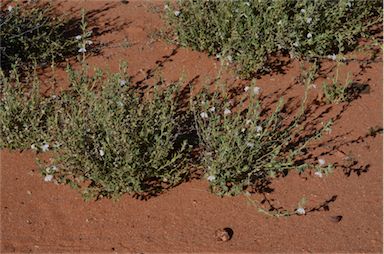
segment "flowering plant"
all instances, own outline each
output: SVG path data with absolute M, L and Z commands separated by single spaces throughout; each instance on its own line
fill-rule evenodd
M 249 77 L 258 72 L 269 71 L 278 63 L 273 56 L 280 53 L 287 54 L 295 58 L 309 58 L 324 57 L 352 50 L 356 47 L 359 38 L 369 35 L 376 24 L 382 24 L 382 0 L 337 0 L 333 1 L 325 0 L 310 0 L 294 1 L 278 0 L 218 1 L 204 1 L 180 0 L 175 4 L 168 3 L 165 9 L 166 17 L 174 36 L 172 39 L 184 46 L 207 52 L 223 61 L 236 66 L 239 74 L 245 77 Z M 174 15 L 176 10 L 179 15 Z
M 259 99 L 260 87 L 245 87 L 243 96 L 237 103 L 229 99 L 226 92 L 220 92 L 218 88 L 212 95 L 206 91 L 197 95 L 192 103 L 191 109 L 194 113 L 197 131 L 203 151 L 201 160 L 205 175 L 210 184 L 211 191 L 219 195 L 234 195 L 250 191 L 255 188 L 258 182 L 282 174 L 288 170 L 295 169 L 301 172 L 306 168 L 315 167 L 308 164 L 299 163 L 297 159 L 303 152 L 309 142 L 320 137 L 325 130 L 329 130 L 331 122 L 325 123 L 321 129 L 308 133 L 305 139 L 300 138 L 300 134 L 303 129 L 300 112 L 292 121 L 284 121 L 288 118 L 283 112 L 284 104 L 282 98 L 278 103 L 275 110 L 268 115 L 264 113 Z M 317 171 L 329 172 L 324 165 L 316 166 Z

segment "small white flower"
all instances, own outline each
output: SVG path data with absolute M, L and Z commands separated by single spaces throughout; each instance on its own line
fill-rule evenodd
M 229 109 L 225 109 L 224 111 L 224 115 L 228 115 L 231 114 L 231 110 Z
M 205 112 L 201 112 L 200 114 L 201 118 L 206 119 L 208 118 L 208 114 Z
M 47 182 L 48 182 L 52 181 L 53 177 L 53 175 L 47 175 L 44 177 L 44 181 Z
M 307 36 L 308 39 L 312 38 L 312 34 L 310 33 L 308 33 Z
M 210 108 L 209 111 L 213 113 L 214 111 L 215 113 L 215 107 L 214 106 Z
M 322 178 L 323 176 L 323 174 L 321 172 L 317 171 L 313 174 L 316 176 Z
M 213 181 L 217 178 L 216 177 L 211 175 L 207 177 L 207 180 L 212 182 Z
M 300 215 L 304 215 L 305 213 L 305 209 L 301 207 L 300 207 L 296 209 L 296 213 Z
M 9 5 L 7 8 L 8 11 L 11 12 L 12 12 L 13 8 L 13 6 Z
M 99 152 L 100 156 L 104 156 L 105 152 L 103 150 L 99 150 Z
M 174 15 L 177 17 L 182 13 L 179 11 L 174 11 Z
M 297 42 L 293 43 L 293 46 L 298 47 L 300 46 L 299 42 L 295 41 Z
M 81 35 L 77 35 L 75 38 L 77 40 L 79 40 L 83 37 Z
M 301 9 L 300 12 L 304 14 L 306 11 L 305 9 Z
M 164 10 L 168 10 L 169 8 L 169 7 L 166 3 L 164 6 Z
M 320 165 L 321 166 L 325 165 L 325 160 L 323 159 L 318 159 L 318 161 Z
M 310 17 L 309 17 L 306 19 L 306 23 L 310 24 L 312 22 L 312 18 Z
M 78 52 L 81 53 L 85 53 L 86 51 L 87 50 L 83 47 L 79 49 Z
M 92 45 L 94 43 L 90 40 L 86 40 L 85 43 L 88 45 Z
M 51 171 L 56 172 L 58 171 L 58 167 L 56 165 L 52 165 L 50 168 Z
M 245 93 L 246 92 L 249 90 L 249 86 L 246 86 L 244 89 Z
M 260 94 L 262 90 L 260 87 L 254 87 L 253 89 L 253 93 L 256 95 Z
M 221 57 L 221 54 L 218 53 L 214 56 L 218 59 L 222 58 Z
M 259 132 L 257 133 L 262 132 L 263 129 L 262 126 L 256 126 L 256 132 Z
M 31 147 L 32 150 L 38 150 L 38 149 L 35 144 L 32 144 Z
M 249 119 L 246 120 L 246 125 L 248 125 L 252 123 L 253 122 Z
M 253 148 L 254 147 L 254 143 L 248 142 L 246 143 L 247 147 Z
M 119 83 L 121 86 L 125 86 L 127 82 L 125 81 L 127 80 L 120 80 Z
M 328 58 L 334 61 L 336 61 L 337 57 L 335 54 L 331 54 L 333 55 L 329 55 Z
M 243 127 L 241 130 L 242 133 L 246 131 L 245 127 L 244 129 Z
M 41 152 L 47 152 L 49 149 L 49 144 L 45 143 L 39 148 L 43 151 Z

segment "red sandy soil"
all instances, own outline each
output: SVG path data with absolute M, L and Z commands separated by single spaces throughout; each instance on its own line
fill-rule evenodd
M 237 253 L 252 252 L 348 252 L 383 252 L 382 209 L 383 135 L 368 136 L 370 127 L 382 127 L 383 105 L 383 87 L 382 58 L 370 61 L 362 54 L 356 54 L 358 59 L 341 68 L 341 79 L 350 71 L 355 82 L 369 85 L 371 90 L 349 104 L 311 106 L 311 119 L 321 121 L 337 117 L 331 133 L 326 135 L 314 145 L 312 161 L 322 158 L 328 163 L 338 163 L 334 173 L 327 177 L 319 178 L 309 172 L 301 175 L 292 171 L 286 176 L 272 181 L 270 193 L 256 194 L 250 197 L 267 209 L 272 207 L 294 210 L 302 196 L 307 198 L 307 215 L 276 218 L 263 214 L 243 196 L 222 198 L 209 194 L 206 180 L 192 180 L 148 201 L 140 201 L 126 195 L 116 202 L 105 199 L 84 203 L 79 193 L 69 187 L 44 182 L 37 169 L 35 162 L 35 154 L 30 151 L 1 151 L 1 252 L 131 252 L 135 253 L 204 252 Z M 163 9 L 163 2 L 144 1 L 131 1 L 127 4 L 116 1 L 69 1 L 63 3 L 60 9 L 67 10 L 71 7 L 97 11 L 95 26 L 113 29 L 95 37 L 96 42 L 110 43 L 99 54 L 88 58 L 89 66 L 98 66 L 117 71 L 119 60 L 126 60 L 135 82 L 142 80 L 145 85 L 147 73 L 152 74 L 154 69 L 160 70 L 167 81 L 177 80 L 184 71 L 187 81 L 196 78 L 198 84 L 214 77 L 219 69 L 219 62 L 205 54 L 177 48 L 153 37 L 155 31 L 164 25 L 158 13 Z M 302 97 L 304 87 L 295 81 L 299 75 L 299 63 L 293 62 L 282 67 L 285 73 L 275 72 L 262 76 L 257 82 L 268 102 L 283 95 L 285 99 Z M 316 81 L 317 86 L 311 90 L 310 98 L 315 99 L 321 92 L 321 83 L 325 77 L 333 77 L 334 63 L 324 61 L 321 72 L 324 76 Z M 231 241 L 219 242 L 214 238 L 216 229 L 230 227 L 234 233 Z M 238 86 L 242 85 L 230 73 L 225 73 L 228 81 Z M 125 37 L 130 43 L 130 47 L 121 47 Z M 338 223 L 334 216 L 343 216 Z

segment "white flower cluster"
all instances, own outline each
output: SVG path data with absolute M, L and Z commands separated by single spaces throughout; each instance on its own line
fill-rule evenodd
M 43 144 L 38 147 L 36 144 L 32 144 L 31 147 L 31 149 L 36 151 L 41 150 L 43 152 L 47 152 L 49 149 L 49 144 L 45 142 L 43 142 Z
M 211 175 L 207 177 L 207 180 L 211 182 L 215 180 L 217 178 L 215 176 Z
M 335 61 L 337 60 L 337 58 L 336 54 L 331 54 L 333 55 L 328 55 L 327 58 L 332 60 Z
M 307 17 L 305 20 L 307 24 L 311 24 L 313 20 L 312 17 Z M 311 39 L 313 37 L 312 33 L 308 32 L 306 36 L 308 38 L 306 39 Z M 304 13 L 305 15 L 306 11 L 305 9 L 301 9 L 300 11 L 303 15 Z M 299 46 L 294 44 L 295 47 L 297 47 Z
M 47 174 L 44 178 L 45 183 L 46 182 L 49 182 L 53 180 L 54 175 L 53 174 L 58 171 L 58 167 L 56 165 L 52 165 L 52 166 L 46 168 L 45 170 Z
M 90 40 L 85 40 L 84 42 L 80 44 L 78 52 L 80 53 L 84 53 L 88 50 L 86 50 L 86 45 L 91 45 L 94 43 Z M 75 36 L 75 39 L 79 41 L 83 39 L 83 35 L 79 35 Z
M 253 88 L 252 90 L 253 94 L 257 95 L 261 93 L 262 89 L 259 87 L 253 87 Z M 249 86 L 246 86 L 244 89 L 245 92 L 248 92 L 250 88 Z
M 120 87 L 121 86 L 125 86 L 127 83 L 127 81 L 125 80 L 119 80 Z
M 175 12 L 174 10 L 174 14 L 177 18 L 181 13 L 181 12 L 177 10 Z
M 204 119 L 208 119 L 209 117 L 208 113 L 206 112 L 201 112 L 200 115 L 200 117 Z M 223 112 L 225 116 L 230 114 L 232 113 L 230 109 L 227 108 L 223 110 L 225 111 Z M 216 112 L 216 108 L 213 106 L 209 108 L 209 112 L 213 113 Z M 202 102 L 202 104 L 205 104 L 205 102 Z

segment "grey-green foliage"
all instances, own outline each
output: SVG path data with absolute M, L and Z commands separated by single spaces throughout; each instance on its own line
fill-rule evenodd
M 323 131 L 329 129 L 330 123 L 315 131 L 306 130 L 303 124 L 305 95 L 302 108 L 295 117 L 284 113 L 282 99 L 273 112 L 261 107 L 257 94 L 261 91 L 256 87 L 248 88 L 243 97 L 238 101 L 228 99 L 228 95 L 217 87 L 216 92 L 212 94 L 204 91 L 191 98 L 191 112 L 181 111 L 177 102 L 180 98 L 178 83 L 164 87 L 157 85 L 145 93 L 131 84 L 125 71 L 115 74 L 105 74 L 99 70 L 90 76 L 84 64 L 81 71 L 68 70 L 70 85 L 69 89 L 55 95 L 42 95 L 36 75 L 19 83 L 17 75 L 12 75 L 8 78 L 1 76 L 0 106 L 0 148 L 31 148 L 40 151 L 53 150 L 51 162 L 41 168 L 46 180 L 67 183 L 74 187 L 80 188 L 85 198 L 117 197 L 125 192 L 142 196 L 155 194 L 182 181 L 189 174 L 188 162 L 195 163 L 197 167 L 203 167 L 213 192 L 220 195 L 235 195 L 245 191 L 259 180 L 265 180 L 282 172 L 294 168 L 300 171 L 312 166 L 305 164 L 299 164 L 297 160 L 308 143 L 312 140 L 320 137 Z M 197 130 L 198 138 L 194 142 L 198 156 L 192 157 L 186 139 L 196 139 L 193 130 Z M 191 127 L 186 120 L 190 113 L 194 115 L 195 129 Z M 316 171 L 327 173 L 332 167 L 313 167 Z M 32 89 L 28 82 L 33 82 Z
M 26 3 L 18 4 L 11 8 L 11 1 L 6 1 L 2 4 L 9 7 L 0 9 L 0 30 L 1 46 L 0 50 L 1 60 L 1 68 L 5 71 L 11 70 L 12 65 L 18 63 L 18 66 L 27 68 L 34 62 L 41 64 L 46 64 L 52 61 L 60 61 L 66 56 L 74 55 L 77 51 L 76 46 L 76 42 L 72 36 L 76 35 L 80 31 L 79 22 L 74 19 L 70 19 L 57 15 L 56 11 L 50 4 L 39 1 L 32 1 L 35 3 Z
M 353 92 L 352 86 L 352 81 L 349 76 L 350 76 L 349 72 L 348 75 L 345 81 L 345 84 L 341 84 L 339 80 L 339 68 L 340 62 L 338 62 L 336 68 L 336 72 L 334 77 L 332 78 L 330 83 L 326 82 L 323 82 L 322 88 L 324 96 L 324 99 L 326 103 L 340 103 L 349 101 L 353 100 L 354 95 Z
M 180 143 L 177 137 L 178 120 L 174 98 L 177 92 L 177 85 L 171 86 L 161 93 L 156 86 L 152 94 L 144 97 L 127 82 L 124 86 L 119 76 L 110 76 L 104 81 L 100 72 L 92 81 L 71 71 L 71 81 L 74 86 L 74 94 L 63 94 L 61 100 L 62 106 L 65 110 L 59 124 L 62 131 L 60 139 L 62 143 L 58 165 L 63 164 L 63 175 L 67 174 L 85 178 L 91 182 L 86 194 L 93 195 L 113 196 L 125 193 L 148 194 L 160 190 L 163 185 L 173 185 L 179 183 L 187 172 L 185 166 L 185 157 L 183 153 L 187 151 L 186 143 Z M 90 85 L 100 87 L 100 92 L 90 89 Z
M 35 144 L 37 148 L 47 142 L 49 142 L 50 136 L 48 132 L 51 119 L 54 107 L 54 98 L 50 97 L 46 98 L 40 94 L 40 89 L 39 82 L 34 74 L 27 76 L 23 82 L 20 82 L 19 77 L 15 68 L 9 77 L 5 77 L 4 73 L 0 71 L 0 93 L 1 97 L 0 104 L 0 148 L 6 148 L 21 149 L 30 148 L 31 145 Z M 32 86 L 28 87 L 22 84 L 26 83 Z
M 278 103 L 275 110 L 269 114 L 261 113 L 263 110 L 257 97 L 254 93 L 260 91 L 256 88 L 250 88 L 239 102 L 235 108 L 224 93 L 216 92 L 212 95 L 205 93 L 198 95 L 192 107 L 203 149 L 202 160 L 203 167 L 213 192 L 219 195 L 234 195 L 249 191 L 249 187 L 255 187 L 255 183 L 259 180 L 265 180 L 287 170 L 295 168 L 301 172 L 312 165 L 306 164 L 298 164 L 297 160 L 310 141 L 319 138 L 324 130 L 328 130 L 331 122 L 326 123 L 318 131 L 310 131 L 306 136 L 302 135 L 303 128 L 302 121 L 302 116 L 301 112 L 294 118 L 284 114 L 282 109 L 284 104 L 282 98 Z M 291 117 L 291 121 L 286 120 Z
M 180 0 L 174 5 L 170 4 L 166 5 L 166 19 L 173 29 L 177 40 L 181 45 L 186 46 L 215 55 L 225 61 L 235 63 L 239 72 L 242 76 L 248 77 L 254 73 L 272 68 L 272 57 L 278 53 L 290 53 L 291 57 L 309 58 L 330 55 L 351 50 L 356 46 L 359 38 L 368 35 L 374 24 L 382 24 L 382 0 L 303 0 L 299 1 L 289 0 L 268 0 L 226 1 Z
M 45 97 L 39 94 L 38 82 L 36 82 L 31 96 L 26 97 L 20 89 L 15 89 L 11 83 L 5 81 L 3 86 L 0 108 L 2 130 L 1 135 L 1 147 L 16 148 L 24 148 L 32 145 L 42 151 L 44 145 L 49 144 L 49 148 L 55 147 L 54 161 L 49 165 L 48 170 L 43 171 L 44 175 L 53 175 L 56 180 L 80 187 L 86 198 L 96 198 L 100 196 L 116 197 L 124 193 L 143 195 L 153 194 L 179 183 L 188 173 L 186 165 L 188 145 L 176 135 L 180 118 L 177 113 L 175 98 L 178 91 L 178 84 L 170 85 L 167 89 L 155 87 L 151 93 L 144 96 L 139 90 L 133 88 L 125 74 L 105 75 L 99 70 L 91 78 L 85 69 L 79 72 L 69 69 L 71 88 L 55 96 Z M 48 171 L 53 167 L 58 170 Z

